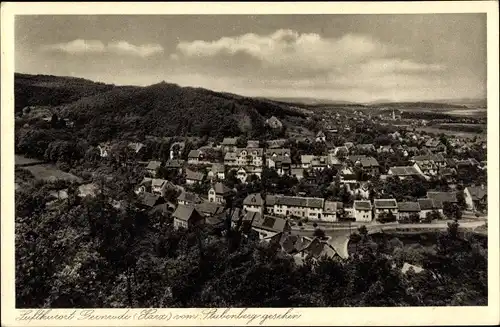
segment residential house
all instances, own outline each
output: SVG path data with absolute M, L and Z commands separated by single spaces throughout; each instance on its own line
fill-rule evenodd
M 358 151 L 365 152 L 375 152 L 376 150 L 374 145 L 372 144 L 359 144 L 355 146 Z
M 194 206 L 198 212 L 205 216 L 206 217 L 213 217 L 217 215 L 219 215 L 224 211 L 225 207 L 224 205 L 220 203 L 203 201 L 202 203 L 199 203 Z
M 154 194 L 147 192 L 140 194 L 140 200 L 139 205 L 142 209 L 149 210 L 150 210 L 156 206 L 165 203 L 165 202 L 164 198 L 159 195 Z
M 145 146 L 143 143 L 134 142 L 132 142 L 128 144 L 128 146 L 133 152 L 137 154 L 146 147 Z
M 377 153 L 394 153 L 394 149 L 389 145 L 385 145 L 387 146 L 381 146 L 377 149 Z
M 193 184 L 202 182 L 205 176 L 204 173 L 196 171 L 193 171 L 189 169 L 186 169 L 186 184 L 191 185 Z
M 187 228 L 185 229 L 191 228 L 204 222 L 205 218 L 195 207 L 191 206 L 179 205 L 176 209 L 173 214 L 174 222 L 173 224 L 175 229 L 182 228 Z
M 242 184 L 243 183 L 246 183 L 246 179 L 247 179 L 249 174 L 248 174 L 246 169 L 244 167 L 240 167 L 237 171 L 236 174 L 236 178 L 240 180 Z
M 260 141 L 256 140 L 248 140 L 247 143 L 247 148 L 259 148 L 260 146 Z
M 185 165 L 185 161 L 180 159 L 170 159 L 172 160 L 168 160 L 165 165 L 165 168 L 170 169 L 174 169 L 178 171 L 180 173 L 182 173 L 184 165 Z
M 237 156 L 236 152 L 226 152 L 224 158 L 224 165 L 226 166 L 233 167 L 238 165 L 237 160 Z
M 397 201 L 394 199 L 375 199 L 374 202 L 374 217 L 377 221 L 381 214 L 389 214 L 391 213 L 398 221 L 398 208 Z
M 345 146 L 340 146 L 335 148 L 333 153 L 334 155 L 335 156 L 339 158 L 346 157 L 349 153 L 349 149 Z
M 268 194 L 265 198 L 265 213 L 270 214 L 271 214 L 274 212 L 274 208 L 276 201 L 276 195 L 272 195 Z
M 302 180 L 300 179 L 304 178 L 304 168 L 300 167 L 292 167 L 291 170 L 290 175 L 293 177 L 297 178 L 297 180 Z
M 99 150 L 100 156 L 103 157 L 108 157 L 109 154 L 111 149 L 111 144 L 108 142 L 104 143 L 100 143 L 97 147 Z
M 208 173 L 208 177 L 211 179 L 215 179 L 224 180 L 225 178 L 225 168 L 223 164 L 217 163 L 213 163 L 211 169 Z
M 388 169 L 388 175 L 391 176 L 397 177 L 401 180 L 402 180 L 419 176 L 421 176 L 420 172 L 414 167 L 412 166 L 395 166 Z
M 426 199 L 418 199 L 418 203 L 420 207 L 420 219 L 425 219 L 428 213 L 432 213 L 434 211 L 438 212 L 441 215 L 443 215 L 443 206 L 442 202 L 430 198 Z
M 146 170 L 151 177 L 156 177 L 158 168 L 161 167 L 162 163 L 161 161 L 150 161 L 146 167 Z
M 190 192 L 183 191 L 179 196 L 178 195 L 177 201 L 179 205 L 191 205 L 193 206 L 202 203 L 203 201 L 197 194 Z
M 446 151 L 446 147 L 440 140 L 433 138 L 431 138 L 425 143 L 425 147 L 431 151 L 433 153 L 441 152 L 445 152 Z
M 306 169 L 310 169 L 311 168 L 311 164 L 312 160 L 316 157 L 313 155 L 301 155 L 301 160 L 302 168 Z
M 356 176 L 356 175 L 352 169 L 347 167 L 343 169 L 342 169 L 339 174 L 341 184 L 354 185 L 358 183 Z
M 326 169 L 328 166 L 328 156 L 315 156 L 312 161 L 311 160 L 310 167 L 315 171 L 320 171 Z
M 281 129 L 283 126 L 282 122 L 277 118 L 274 116 L 271 117 L 265 120 L 265 122 L 270 128 L 275 129 Z
M 235 137 L 231 138 L 227 137 L 229 138 L 224 138 L 221 145 L 222 145 L 222 150 L 224 153 L 228 152 L 232 152 L 236 151 L 238 138 Z
M 438 166 L 432 161 L 424 160 L 426 161 L 416 161 L 413 166 L 421 175 L 430 176 L 436 176 L 438 173 Z
M 362 171 L 373 176 L 378 175 L 380 172 L 380 166 L 378 162 L 375 158 L 371 157 L 372 156 L 368 157 L 365 156 L 360 158 L 354 162 L 354 164 L 360 167 L 361 167 Z
M 209 202 L 213 202 L 223 204 L 225 204 L 226 200 L 226 197 L 230 195 L 231 191 L 228 187 L 223 184 L 219 182 L 217 183 L 216 183 L 209 189 L 208 194 L 208 198 Z
M 291 227 L 287 219 L 268 215 L 262 215 L 259 213 L 254 213 L 254 217 L 251 224 L 253 230 L 259 233 L 259 238 L 264 239 L 269 238 L 279 233 L 290 232 Z
M 427 198 L 434 199 L 432 200 L 438 201 L 444 204 L 445 203 L 458 203 L 457 195 L 456 192 L 442 192 L 428 191 L 427 194 Z
M 354 211 L 354 217 L 356 221 L 367 222 L 373 221 L 372 220 L 372 206 L 370 201 L 360 200 L 355 200 L 353 205 Z
M 326 142 L 326 136 L 324 132 L 323 131 L 319 131 L 316 136 L 316 142 Z
M 188 154 L 188 164 L 191 164 L 196 165 L 201 163 L 205 163 L 204 158 L 204 154 L 202 151 L 198 150 L 191 150 Z
M 343 208 L 343 203 L 341 202 L 329 201 L 325 201 L 324 204 L 323 212 L 323 216 L 321 220 L 329 222 L 333 222 L 338 221 L 338 217 L 337 215 L 339 211 Z
M 243 208 L 245 211 L 258 212 L 262 214 L 264 213 L 264 201 L 262 198 L 260 193 L 253 193 L 255 194 L 250 194 L 244 199 L 243 204 Z
M 438 153 L 439 154 L 421 155 L 415 156 L 410 160 L 416 163 L 417 162 L 422 162 L 429 161 L 431 162 L 439 168 L 443 168 L 447 167 L 447 160 L 442 154 Z
M 272 149 L 273 148 L 280 148 L 284 146 L 286 144 L 287 140 L 285 139 L 274 139 L 276 140 L 271 140 L 267 141 L 268 147 L 268 148 Z
M 138 186 L 135 191 L 136 194 L 150 193 L 164 197 L 168 188 L 175 188 L 175 185 L 166 180 L 162 179 L 158 179 L 154 178 L 155 179 L 145 177 Z
M 265 151 L 266 161 L 273 157 L 277 157 L 284 156 L 290 157 L 291 154 L 291 150 L 288 148 L 270 148 Z
M 175 142 L 171 145 L 170 150 L 170 159 L 179 159 L 181 156 L 185 148 L 185 142 Z
M 482 185 L 480 186 L 474 186 L 466 187 L 464 191 L 464 195 L 466 204 L 468 209 L 475 211 L 480 211 L 487 208 L 487 187 Z
M 335 153 L 329 153 L 328 156 L 328 166 L 331 167 L 332 167 L 338 170 L 342 168 L 343 167 L 343 163 L 342 162 L 338 157 L 333 154 Z
M 352 142 L 345 142 L 344 145 L 348 150 L 349 151 L 354 147 L 354 143 Z
M 405 220 L 409 219 L 411 215 L 416 215 L 420 217 L 420 211 L 421 211 L 420 207 L 419 202 L 398 202 L 398 206 L 399 220 Z
M 290 174 L 291 168 L 291 158 L 288 156 L 274 156 L 268 159 L 267 160 L 268 164 L 268 168 L 270 168 L 275 169 L 280 176 L 286 175 Z
M 302 218 L 315 219 L 321 219 L 323 211 L 324 203 L 324 199 L 320 198 L 304 197 L 297 197 L 277 195 L 275 199 L 273 211 L 274 215 L 293 216 Z

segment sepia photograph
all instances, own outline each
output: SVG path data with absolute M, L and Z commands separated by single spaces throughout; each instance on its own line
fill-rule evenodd
M 488 132 L 488 105 L 487 13 L 483 12 L 459 13 L 408 13 L 344 14 L 340 12 L 325 14 L 87 14 L 15 15 L 13 30 L 13 108 L 1 107 L 12 112 L 14 217 L 15 309 L 274 308 L 292 308 L 401 307 L 487 307 L 489 277 L 488 270 L 488 223 L 492 204 L 498 221 L 498 194 L 488 201 L 488 158 Z

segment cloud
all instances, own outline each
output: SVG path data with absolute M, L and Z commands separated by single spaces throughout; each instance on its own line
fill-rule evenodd
M 305 33 L 301 34 L 292 30 L 278 30 L 270 35 L 258 35 L 250 33 L 235 37 L 224 37 L 214 41 L 208 41 L 197 40 L 190 42 L 180 42 L 177 46 L 178 53 L 188 58 L 213 57 L 220 55 L 235 55 L 239 53 L 244 53 L 260 61 L 263 65 L 271 67 L 286 67 L 291 65 L 316 69 L 328 69 L 337 66 L 355 62 L 360 62 L 368 58 L 380 58 L 390 54 L 400 53 L 406 49 L 387 44 L 384 44 L 370 36 L 353 34 L 347 34 L 337 39 L 325 38 L 315 33 Z
M 440 63 L 430 63 L 418 62 L 412 59 L 412 50 L 407 47 L 381 41 L 368 35 L 354 34 L 346 34 L 336 38 L 328 38 L 316 33 L 301 33 L 292 30 L 284 29 L 265 35 L 251 33 L 209 41 L 204 40 L 184 41 L 177 43 L 176 51 L 169 56 L 176 62 L 184 65 L 182 69 L 191 69 L 191 73 L 202 73 L 220 78 L 244 76 L 245 80 L 262 89 L 278 88 L 284 90 L 311 91 L 328 90 L 344 92 L 351 90 L 359 90 L 359 94 L 392 92 L 396 88 L 406 89 L 426 87 L 431 85 L 440 86 L 438 75 L 446 71 L 447 67 Z
M 61 52 L 74 55 L 93 54 L 99 54 L 110 53 L 122 55 L 126 55 L 140 57 L 149 57 L 163 52 L 164 50 L 162 46 L 158 44 L 146 44 L 137 46 L 124 41 L 117 41 L 106 44 L 104 42 L 97 40 L 91 40 L 78 39 L 65 43 L 60 43 L 42 46 L 40 50 L 47 52 Z

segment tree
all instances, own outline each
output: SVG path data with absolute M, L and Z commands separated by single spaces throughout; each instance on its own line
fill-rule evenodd
M 326 236 L 325 231 L 319 228 L 316 228 L 314 231 L 313 236 L 322 239 L 326 238 Z
M 443 205 L 443 212 L 445 215 L 447 217 L 451 219 L 461 219 L 462 215 L 462 211 L 458 204 L 454 203 L 444 202 Z

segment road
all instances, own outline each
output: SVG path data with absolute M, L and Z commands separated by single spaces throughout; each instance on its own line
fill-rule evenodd
M 441 222 L 422 224 L 403 224 L 397 223 L 381 224 L 374 222 L 365 225 L 369 234 L 381 232 L 402 231 L 409 229 L 418 232 L 418 230 L 426 231 L 430 230 L 445 230 L 448 226 L 448 221 L 439 221 Z M 351 228 L 343 226 L 340 226 L 336 228 L 323 228 L 326 235 L 330 237 L 328 242 L 342 258 L 348 258 L 348 244 L 351 233 L 356 231 L 358 226 L 351 226 Z M 460 228 L 472 230 L 485 224 L 485 221 L 477 220 L 479 221 L 467 221 L 459 222 Z M 314 229 L 292 229 L 292 233 L 301 236 L 313 236 Z

